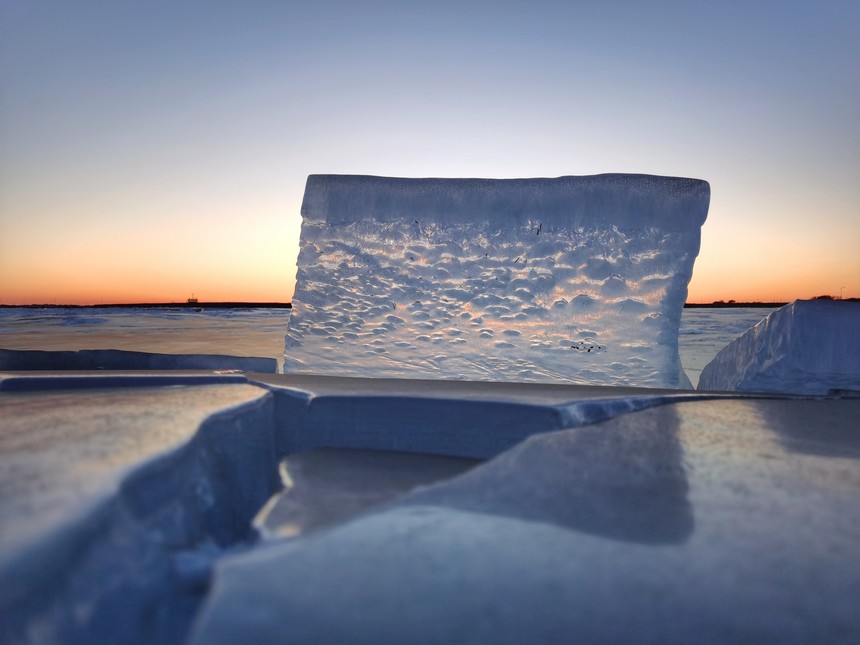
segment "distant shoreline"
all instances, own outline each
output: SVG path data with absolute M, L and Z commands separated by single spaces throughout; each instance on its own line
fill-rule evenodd
M 199 302 L 195 303 L 181 302 L 174 303 L 143 303 L 78 305 L 74 304 L 36 304 L 16 305 L 0 304 L 0 308 L 82 308 L 86 309 L 99 308 L 144 308 L 222 309 L 268 308 L 273 309 L 292 309 L 291 302 Z M 757 302 L 723 302 L 701 303 L 685 303 L 683 308 L 778 308 L 784 306 L 789 302 Z M 844 298 L 845 302 L 859 300 L 855 298 Z
M 85 305 L 69 304 L 37 304 L 15 305 L 0 304 L 0 308 L 81 308 L 85 309 L 98 308 L 170 308 L 193 309 L 207 308 L 218 309 L 261 308 L 291 309 L 291 303 L 275 302 L 199 302 L 195 303 L 177 302 L 175 303 L 132 303 L 122 304 L 118 303 Z M 684 308 L 777 308 L 785 305 L 785 302 L 731 302 L 716 302 L 714 303 L 685 303 Z
M 786 305 L 788 302 L 714 302 L 710 303 L 685 303 L 683 308 L 778 308 Z
M 710 303 L 685 303 L 684 308 L 780 308 L 790 303 L 786 302 L 725 302 L 719 301 Z M 819 297 L 817 298 L 809 298 L 805 299 L 801 298 L 795 300 L 816 300 L 832 302 L 860 302 L 860 298 L 843 298 Z

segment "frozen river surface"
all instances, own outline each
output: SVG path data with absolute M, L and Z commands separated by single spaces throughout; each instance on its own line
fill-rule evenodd
M 0 477 L 6 482 L 0 536 L 4 584 L 0 596 L 0 642 L 85 642 L 174 643 L 403 642 L 421 633 L 423 642 L 556 642 L 573 633 L 585 641 L 622 642 L 646 635 L 653 641 L 743 643 L 754 633 L 760 642 L 858 642 L 858 554 L 857 399 L 824 400 L 510 383 L 349 379 L 295 375 L 209 375 L 193 386 L 183 374 L 160 375 L 160 387 L 136 387 L 132 376 L 94 375 L 88 391 L 44 388 L 45 375 L 9 375 Z M 184 310 L 172 309 L 0 309 L 0 346 L 22 349 L 102 348 L 280 356 L 289 311 L 280 310 Z M 694 381 L 715 352 L 769 313 L 766 309 L 687 309 L 680 332 L 682 361 Z
M 284 338 L 290 310 L 262 308 L 246 309 L 192 309 L 166 307 L 154 309 L 130 308 L 0 308 L 0 348 L 43 350 L 108 349 L 184 354 L 188 353 L 272 357 L 279 361 L 279 370 L 283 363 Z M 704 367 L 722 348 L 774 310 L 767 308 L 697 308 L 683 310 L 679 347 L 682 365 L 695 386 Z

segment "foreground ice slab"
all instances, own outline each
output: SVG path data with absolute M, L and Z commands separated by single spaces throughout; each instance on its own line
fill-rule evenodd
M 211 565 L 229 549 L 248 548 L 254 534 L 252 519 L 263 536 L 304 535 L 346 522 L 419 486 L 452 477 L 538 433 L 584 424 L 671 401 L 701 399 L 703 394 L 666 390 L 539 384 L 368 379 L 291 375 L 215 375 L 205 372 L 28 371 L 0 373 L 0 581 L 0 643 L 41 642 L 181 643 L 201 598 L 207 593 Z
M 538 643 L 580 642 L 715 643 L 776 643 L 857 642 L 860 637 L 860 542 L 856 539 L 860 512 L 860 438 L 855 431 L 860 401 L 717 400 L 669 405 L 624 415 L 598 425 L 538 435 L 461 476 L 412 493 L 394 504 L 327 531 L 262 547 L 219 563 L 211 594 L 193 632 L 192 643 Z
M 0 373 L 0 642 L 114 643 L 323 642 L 598 642 L 855 642 L 860 638 L 857 468 L 859 400 L 800 400 L 759 396 L 575 385 L 336 378 L 304 375 L 231 375 L 102 372 Z M 267 539 L 255 543 L 252 519 Z
M 709 203 L 709 186 L 703 180 L 616 174 L 552 179 L 404 179 L 358 176 L 310 176 L 306 187 L 296 293 L 286 343 L 284 372 L 354 376 L 555 382 L 672 387 L 689 385 L 679 363 L 677 341 L 680 318 Z
M 802 394 L 826 394 L 831 391 L 848 390 L 860 391 L 860 303 L 836 301 L 817 300 L 813 301 L 796 301 L 779 309 L 724 348 L 703 370 L 698 385 L 699 390 L 780 392 Z
M 52 388 L 49 377 L 1 375 L 0 413 L 0 643 L 177 643 L 205 590 L 208 567 L 222 550 L 251 537 L 251 518 L 277 487 L 277 454 L 275 449 L 272 394 L 231 377 L 148 376 L 148 387 L 135 387 L 135 380 L 103 375 L 85 378 L 68 390 L 72 377 L 59 378 Z

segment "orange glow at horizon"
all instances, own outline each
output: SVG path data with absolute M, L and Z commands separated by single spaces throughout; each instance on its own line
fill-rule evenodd
M 150 302 L 183 302 L 193 294 L 202 302 L 290 302 L 295 288 L 303 178 L 301 174 L 280 192 L 250 202 L 240 195 L 177 199 L 164 211 L 160 199 L 142 203 L 139 195 L 111 195 L 93 211 L 91 202 L 42 205 L 32 192 L 15 196 L 20 212 L 40 215 L 4 221 L 0 243 L 0 304 L 116 304 Z M 860 266 L 854 249 L 856 222 L 841 236 L 832 236 L 830 226 L 805 227 L 804 215 L 810 204 L 797 203 L 794 212 L 783 211 L 784 225 L 777 233 L 757 209 L 774 208 L 770 203 L 748 205 L 749 196 L 725 198 L 714 181 L 710 211 L 702 232 L 702 243 L 688 289 L 687 302 L 708 304 L 719 300 L 745 302 L 785 302 L 825 295 L 860 298 Z M 832 212 L 844 217 L 836 203 Z M 122 218 L 107 215 L 114 212 L 124 213 Z
M 0 304 L 13 305 L 36 304 L 116 304 L 150 302 L 183 302 L 193 295 L 203 302 L 290 302 L 294 294 L 299 243 L 298 186 L 289 207 L 268 206 L 269 215 L 255 219 L 253 226 L 229 215 L 229 211 L 190 215 L 178 224 L 145 217 L 114 224 L 107 229 L 90 226 L 60 231 L 19 231 L 30 225 L 26 222 L 6 227 L 4 232 L 37 241 L 29 246 L 0 242 Z M 725 220 L 718 207 L 712 208 L 702 233 L 702 245 L 688 289 L 687 303 L 711 303 L 719 300 L 745 302 L 785 302 L 825 295 L 848 298 L 860 297 L 860 265 L 853 255 L 850 235 L 835 244 L 829 238 L 817 241 L 807 232 L 804 237 L 783 233 L 778 241 L 779 252 L 768 241 L 772 234 L 749 225 L 741 234 Z
M 145 19 L 136 3 L 95 3 L 85 12 L 72 2 L 19 2 L 3 14 L 0 119 L 0 304 L 80 304 L 184 301 L 193 294 L 201 301 L 290 301 L 293 295 L 305 178 L 314 173 L 417 177 L 478 177 L 517 178 L 626 173 L 702 178 L 711 184 L 711 202 L 686 301 L 787 301 L 824 295 L 860 298 L 860 157 L 859 84 L 845 81 L 856 76 L 860 30 L 855 2 L 828 3 L 825 11 L 790 2 L 778 12 L 765 5 L 675 3 L 661 8 L 630 2 L 622 21 L 607 3 L 500 3 L 492 12 L 463 2 L 438 2 L 417 21 L 415 11 L 355 3 L 275 3 L 181 3 L 147 8 Z
M 185 302 L 192 295 L 202 302 L 291 302 L 295 288 L 295 267 L 286 257 L 281 266 L 268 267 L 271 271 L 261 270 L 250 279 L 247 273 L 240 272 L 241 262 L 235 266 L 222 266 L 218 272 L 208 271 L 175 272 L 166 268 L 141 271 L 129 266 L 111 265 L 111 260 L 83 262 L 84 269 L 74 272 L 55 266 L 40 265 L 27 279 L 5 284 L 0 291 L 0 304 L 12 305 L 45 304 L 81 305 Z M 781 280 L 769 277 L 750 282 L 744 272 L 744 267 L 721 267 L 720 272 L 696 271 L 688 288 L 687 303 L 702 303 L 733 300 L 740 302 L 786 302 L 796 299 L 807 299 L 822 295 L 848 298 L 860 296 L 855 288 L 840 289 L 843 285 L 822 285 L 817 275 L 790 275 Z
M 201 302 L 273 302 L 283 303 L 291 301 L 295 282 L 286 279 L 251 285 L 226 282 L 214 278 L 203 281 L 176 279 L 169 282 L 155 283 L 129 276 L 128 280 L 108 283 L 91 280 L 74 281 L 73 285 L 65 286 L 53 280 L 35 280 L 27 284 L 17 285 L 14 289 L 3 288 L 0 304 L 11 305 L 30 305 L 34 304 L 67 305 L 128 304 L 145 303 L 181 303 L 193 296 Z
M 264 221 L 273 230 L 264 232 L 263 226 L 243 227 L 241 222 L 227 223 L 217 220 L 207 224 L 199 220 L 193 228 L 188 222 L 170 227 L 140 225 L 126 230 L 55 235 L 41 232 L 37 238 L 37 248 L 0 248 L 0 304 L 75 304 L 79 305 L 157 302 L 183 302 L 193 295 L 203 302 L 233 301 L 238 302 L 290 302 L 295 284 L 297 242 L 288 242 L 293 232 L 288 222 Z

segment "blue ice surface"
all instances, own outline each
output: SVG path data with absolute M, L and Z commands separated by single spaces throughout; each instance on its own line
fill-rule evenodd
M 851 642 L 860 636 L 860 564 L 856 528 L 860 513 L 858 457 L 860 446 L 852 421 L 860 411 L 859 400 L 721 399 L 667 404 L 617 416 L 600 423 L 536 434 L 460 476 L 415 491 L 352 520 L 305 536 L 268 542 L 258 548 L 226 558 L 216 567 L 214 584 L 191 634 L 190 643 L 368 642 L 473 643 L 571 642 L 746 643 L 754 634 L 756 642 Z M 823 416 L 830 420 L 827 428 L 809 430 Z
M 57 388 L 44 386 L 52 375 L 27 373 L 1 375 L 16 387 L 0 390 L 5 441 L 28 437 L 33 445 L 2 451 L 0 466 L 6 496 L 2 528 L 11 537 L 0 555 L 2 641 L 17 642 L 34 632 L 58 642 L 309 642 L 313 641 L 436 642 L 556 642 L 576 633 L 597 641 L 646 635 L 662 642 L 741 641 L 753 632 L 775 640 L 811 640 L 860 635 L 855 609 L 860 578 L 854 529 L 859 518 L 855 461 L 860 455 L 854 424 L 860 402 L 724 395 L 638 388 L 278 375 L 153 374 L 138 388 L 131 375 L 89 372 L 88 389 L 65 390 L 71 376 L 58 375 Z M 469 472 L 396 498 L 293 539 L 256 541 L 251 520 L 274 500 L 288 493 L 279 461 L 324 448 L 426 453 L 479 460 Z M 131 446 L 132 460 L 113 466 L 113 455 Z M 827 580 L 826 593 L 807 594 L 818 580 Z M 816 431 L 815 420 L 825 417 L 829 425 Z M 65 505 L 57 493 L 76 498 Z
M 5 495 L 0 501 L 0 572 L 5 583 L 0 591 L 3 642 L 19 642 L 30 632 L 55 641 L 181 642 L 207 589 L 213 564 L 231 550 L 249 548 L 253 541 L 252 519 L 279 487 L 278 462 L 283 456 L 329 447 L 424 453 L 485 459 L 493 458 L 531 435 L 611 417 L 616 414 L 701 395 L 671 391 L 574 388 L 569 386 L 379 380 L 199 373 L 142 372 L 136 373 L 89 372 L 61 373 L 15 372 L 0 374 L 0 414 L 5 420 L 0 437 L 0 478 Z

